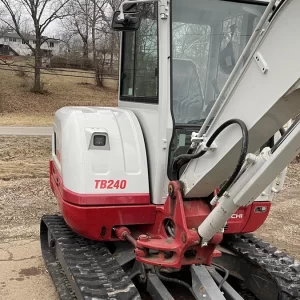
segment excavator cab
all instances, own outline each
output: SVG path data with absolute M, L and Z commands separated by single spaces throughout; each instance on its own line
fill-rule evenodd
M 199 131 L 246 45 L 266 8 L 268 1 L 231 1 L 209 0 L 169 1 L 125 1 L 122 6 L 122 14 L 139 14 L 139 28 L 133 30 L 125 25 L 121 38 L 121 52 L 119 102 L 118 107 L 131 110 L 137 115 L 143 131 L 150 163 L 150 175 L 152 202 L 156 204 L 163 204 L 166 198 L 168 182 L 171 178 L 173 160 L 179 155 L 187 152 L 191 144 L 191 133 Z M 115 17 L 112 28 L 119 30 L 118 24 Z M 116 12 L 116 16 L 120 16 L 120 12 Z M 163 164 L 164 172 L 160 171 Z

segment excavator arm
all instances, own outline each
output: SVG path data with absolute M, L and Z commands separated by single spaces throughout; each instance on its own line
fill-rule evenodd
M 276 178 L 297 155 L 300 151 L 300 127 L 297 119 L 272 148 L 265 148 L 258 152 L 262 145 L 284 126 L 291 119 L 297 115 L 300 109 L 300 69 L 297 65 L 300 49 L 300 42 L 295 37 L 300 26 L 300 20 L 297 16 L 300 6 L 300 1 L 282 0 L 274 11 L 274 6 L 277 1 L 271 1 L 249 42 L 206 120 L 199 132 L 192 136 L 194 153 L 180 156 L 175 160 L 174 167 L 176 172 L 182 162 L 190 161 L 180 178 L 183 185 L 184 198 L 208 197 L 217 187 L 221 186 L 220 190 L 211 202 L 212 206 L 218 204 L 199 227 L 198 232 L 204 246 L 217 233 L 222 231 L 231 215 L 236 212 L 239 207 L 251 204 Z M 250 52 L 249 58 L 243 66 L 244 58 Z

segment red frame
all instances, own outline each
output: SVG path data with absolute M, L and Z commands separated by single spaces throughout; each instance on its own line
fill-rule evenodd
M 120 240 L 119 232 L 124 231 L 130 234 L 135 246 L 136 259 L 144 263 L 174 268 L 179 268 L 183 265 L 196 264 L 210 264 L 213 258 L 222 254 L 215 248 L 222 240 L 223 234 L 216 234 L 204 248 L 200 246 L 201 240 L 196 230 L 213 208 L 202 199 L 183 201 L 179 182 L 170 182 L 170 193 L 164 205 L 151 205 L 149 194 L 121 194 L 107 195 L 103 194 L 91 195 L 85 195 L 77 194 L 65 188 L 61 177 L 52 159 L 50 165 L 50 183 L 52 190 L 56 197 L 61 211 L 67 224 L 77 233 L 89 239 L 103 241 L 113 241 Z M 263 224 L 269 214 L 271 202 L 255 202 L 251 205 L 240 208 L 228 222 L 225 234 L 253 232 Z M 176 231 L 174 238 L 167 234 L 164 224 L 167 218 L 175 224 Z M 257 209 L 263 206 L 263 210 Z M 189 253 L 194 255 L 185 255 Z
M 95 240 L 119 240 L 113 233 L 113 227 L 124 225 L 128 226 L 132 225 L 151 224 L 155 222 L 156 209 L 155 205 L 150 204 L 150 197 L 144 205 L 138 205 L 146 201 L 144 195 L 140 201 L 140 194 L 128 196 L 128 205 L 124 201 L 127 196 L 121 196 L 95 195 L 89 196 L 76 194 L 75 198 L 73 193 L 69 193 L 67 189 L 63 186 L 63 181 L 52 159 L 50 162 L 50 184 L 53 192 L 57 199 L 60 209 L 67 224 L 77 233 L 87 238 Z M 121 199 L 121 205 L 115 205 L 116 199 Z M 101 205 L 95 205 L 95 203 L 105 203 Z M 111 200 L 112 202 L 106 202 Z

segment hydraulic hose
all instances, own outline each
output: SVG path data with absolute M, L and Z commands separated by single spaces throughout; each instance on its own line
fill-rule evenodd
M 176 157 L 172 165 L 172 179 L 174 180 L 178 180 L 179 178 L 179 172 L 182 166 L 187 163 L 191 160 L 200 157 L 206 153 L 206 151 L 201 151 L 198 153 L 194 153 L 193 155 L 190 151 L 192 150 L 190 148 L 186 154 L 183 154 Z
M 272 148 L 271 151 L 272 155 L 274 153 L 286 138 L 294 129 L 296 126 L 300 124 L 300 114 L 294 121 L 292 124 L 286 131 L 283 128 L 283 133 L 280 134 L 282 135 L 281 137 L 275 144 Z M 280 132 L 282 132 L 281 130 Z
M 167 277 L 161 274 L 160 270 L 156 270 L 158 271 L 156 273 L 160 280 L 165 281 L 181 285 L 188 289 L 195 299 L 199 298 L 197 296 L 190 285 L 187 283 L 181 280 L 174 278 Z
M 214 133 L 210 138 L 205 146 L 210 147 L 213 142 L 216 138 L 224 129 L 233 124 L 238 124 L 240 127 L 242 131 L 242 145 L 240 154 L 239 159 L 234 171 L 231 176 L 218 192 L 217 197 L 222 197 L 225 192 L 231 185 L 234 181 L 235 179 L 238 175 L 245 161 L 248 151 L 249 137 L 248 130 L 244 122 L 238 119 L 231 119 L 221 125 Z
M 216 270 L 223 271 L 225 273 L 224 276 L 220 282 L 218 286 L 221 291 L 222 288 L 224 283 L 225 283 L 229 276 L 229 271 L 227 269 L 220 265 L 213 263 L 212 264 L 215 268 Z
M 224 129 L 231 125 L 236 124 L 240 126 L 242 133 L 242 145 L 240 154 L 239 159 L 234 171 L 231 176 L 218 192 L 217 197 L 221 197 L 234 181 L 238 175 L 245 161 L 248 151 L 249 137 L 248 130 L 245 124 L 242 120 L 236 119 L 231 119 L 222 124 L 212 135 L 206 143 L 206 147 L 210 147 L 214 141 Z M 180 155 L 174 160 L 172 170 L 173 179 L 178 179 L 179 171 L 181 167 L 192 159 L 198 158 L 202 156 L 206 153 L 206 150 L 203 150 L 198 153 L 191 154 L 187 153 L 187 154 Z

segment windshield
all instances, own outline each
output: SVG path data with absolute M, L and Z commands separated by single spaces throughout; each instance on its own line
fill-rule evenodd
M 172 0 L 172 40 L 173 62 L 173 112 L 175 123 L 196 123 L 205 118 L 229 76 L 264 11 L 265 6 L 260 5 L 239 3 L 231 1 L 209 0 Z
M 199 0 L 172 0 L 172 109 L 175 126 L 170 148 L 169 163 L 169 178 L 171 165 L 174 158 L 179 155 L 187 152 L 191 143 L 190 139 L 192 131 L 198 131 L 222 89 L 266 8 L 266 4 L 252 4 L 240 3 L 243 1 Z

